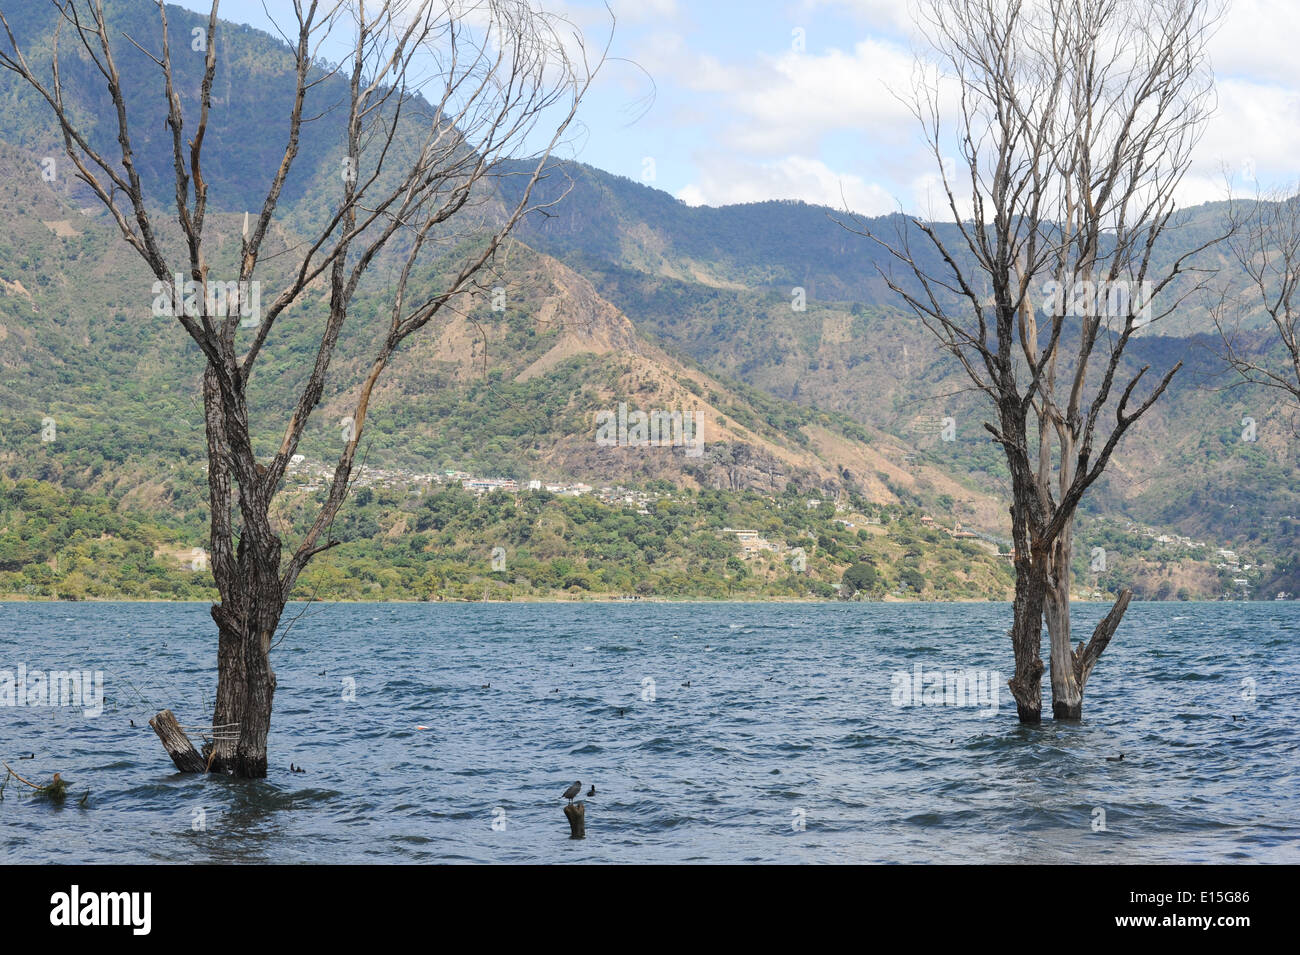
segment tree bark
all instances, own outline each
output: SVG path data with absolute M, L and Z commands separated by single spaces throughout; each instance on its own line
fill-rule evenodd
M 1042 621 L 1046 579 L 1043 555 L 1038 550 L 1033 530 L 1041 521 L 1041 502 L 1038 496 L 1026 446 L 1026 414 L 1018 401 L 1004 393 L 1000 406 L 1003 443 L 1012 477 L 1013 501 L 1010 509 L 1016 574 L 1011 635 L 1013 647 L 1015 674 L 1008 684 L 1017 707 L 1020 723 L 1037 724 L 1041 722 L 1041 681 L 1044 668 L 1041 658 Z
M 279 563 L 277 540 L 275 554 L 262 566 L 251 554 L 251 548 L 240 547 L 239 565 L 244 576 L 231 583 L 232 603 L 239 609 L 237 614 L 224 602 L 211 608 L 219 629 L 218 668 L 218 690 L 213 722 L 217 725 L 237 724 L 237 739 L 218 739 L 212 766 L 214 771 L 229 772 L 245 778 L 265 778 L 267 767 L 267 745 L 276 679 L 269 657 L 272 642 L 284 605 L 275 573 Z
M 209 366 L 204 383 L 209 451 L 209 479 L 213 532 L 213 572 L 222 600 L 210 610 L 218 629 L 218 679 L 213 724 L 235 728 L 214 742 L 211 770 L 249 778 L 264 778 L 267 770 L 267 744 L 276 680 L 268 655 L 285 605 L 280 572 L 283 545 L 271 526 L 269 514 L 272 497 L 247 440 L 246 405 L 240 376 L 231 376 L 238 386 L 222 388 L 220 372 Z M 228 543 L 234 534 L 230 515 L 236 502 L 243 522 L 233 554 Z M 232 475 L 238 482 L 237 498 L 232 492 Z
M 1054 718 L 1079 718 L 1063 717 L 1062 712 L 1077 712 L 1082 699 L 1073 677 L 1070 613 L 1071 543 L 1068 539 L 1072 533 L 1072 522 L 1062 532 L 1052 547 L 1044 607 L 1044 615 L 1049 638 L 1049 662 Z
M 1086 645 L 1081 640 L 1073 653 L 1067 648 L 1061 659 L 1067 662 L 1062 666 L 1063 676 L 1061 692 L 1057 692 L 1055 684 L 1056 652 L 1052 654 L 1054 686 L 1053 714 L 1055 719 L 1070 720 L 1080 720 L 1083 694 L 1089 677 L 1098 659 L 1110 642 L 1126 611 L 1132 596 L 1132 591 L 1126 588 L 1106 616 L 1097 625 L 1090 640 Z
M 180 726 L 178 721 L 170 709 L 165 709 L 149 720 L 149 724 L 154 730 L 179 771 L 186 773 L 203 773 L 206 767 L 204 761 Z
M 1018 555 L 1015 560 L 1016 577 L 1011 636 L 1015 666 L 1015 675 L 1008 685 L 1015 700 L 1020 723 L 1036 724 L 1041 721 L 1041 680 L 1044 668 L 1041 658 L 1041 637 L 1044 582 L 1029 558 Z
M 579 802 L 566 804 L 564 808 L 564 813 L 570 825 L 572 839 L 585 839 L 585 802 Z

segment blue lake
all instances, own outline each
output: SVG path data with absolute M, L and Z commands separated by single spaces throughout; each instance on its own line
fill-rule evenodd
M 252 862 L 403 863 L 442 862 L 1300 862 L 1300 723 L 1300 603 L 1134 604 L 1089 682 L 1082 723 L 1021 727 L 1004 682 L 1012 671 L 1007 604 L 320 604 L 291 606 L 273 661 L 278 676 L 268 780 L 246 781 L 177 775 L 146 720 L 167 706 L 188 726 L 211 720 L 216 638 L 206 604 L 0 604 L 0 669 L 103 671 L 105 708 L 95 717 L 74 706 L 0 706 L 0 757 L 34 782 L 60 772 L 72 785 L 65 805 L 47 806 L 10 779 L 0 802 L 0 853 L 7 862 Z M 911 685 L 918 663 L 924 672 L 974 669 L 999 674 L 998 706 L 896 705 L 896 685 Z M 569 840 L 560 792 L 579 778 L 586 792 L 587 839 Z M 1108 606 L 1076 605 L 1076 636 L 1086 636 Z

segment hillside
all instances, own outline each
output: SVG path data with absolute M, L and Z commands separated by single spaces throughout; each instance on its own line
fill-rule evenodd
M 694 209 L 652 188 L 586 166 L 557 164 L 544 189 L 574 188 L 551 217 L 529 219 L 495 264 L 494 284 L 462 299 L 394 361 L 371 409 L 364 452 L 367 469 L 642 488 L 661 481 L 685 494 L 724 492 L 730 501 L 792 494 L 937 517 L 995 540 L 1006 537 L 1005 480 L 1000 457 L 981 428 L 987 412 L 915 318 L 900 311 L 876 269 L 885 265 L 878 247 L 841 227 L 832 210 L 792 202 Z M 103 213 L 66 174 L 44 177 L 42 159 L 61 153 L 38 103 L 4 74 L 0 86 L 0 211 L 10 228 L 0 239 L 0 474 L 90 495 L 168 531 L 192 533 L 204 504 L 196 350 L 179 329 L 150 311 L 152 281 Z M 1119 527 L 1136 562 L 1142 541 L 1172 535 L 1206 541 L 1207 551 L 1180 556 L 1207 573 L 1188 591 L 1203 597 L 1235 592 L 1209 556 L 1218 546 L 1254 553 L 1252 587 L 1292 590 L 1300 510 L 1293 412 L 1272 396 L 1229 386 L 1201 311 L 1190 307 L 1134 343 L 1125 371 L 1186 363 L 1167 396 L 1122 446 L 1111 471 L 1086 504 L 1084 528 Z M 268 157 L 279 150 L 288 59 L 279 40 L 240 26 L 219 35 L 231 55 L 220 73 L 208 152 L 216 265 L 233 264 L 244 210 L 256 204 Z M 363 286 L 327 392 L 301 450 L 312 468 L 331 460 L 383 305 L 393 262 L 381 259 Z M 281 323 L 252 383 L 261 447 L 273 447 L 319 321 L 317 288 Z M 307 135 L 272 238 L 272 253 L 303 240 L 334 174 L 335 120 L 327 117 Z M 160 99 L 150 99 L 142 53 L 128 88 L 146 180 L 160 196 L 171 170 Z M 621 408 L 697 422 L 700 445 L 600 441 L 601 421 Z M 116 28 L 148 36 L 154 8 L 143 0 L 121 0 L 108 6 Z M 1221 208 L 1188 209 L 1175 241 L 1196 244 L 1219 227 Z M 5 5 L 20 42 L 49 28 L 47 6 Z M 88 95 L 79 105 L 104 142 L 103 103 Z M 359 543 L 408 533 L 401 520 L 356 535 Z M 1164 572 L 1137 562 L 1127 568 L 1130 582 L 1157 580 Z M 169 7 L 174 29 L 187 31 L 199 18 Z M 193 101 L 196 66 L 184 66 L 182 100 Z M 313 91 L 322 104 L 338 92 L 333 78 Z M 441 276 L 435 262 L 417 280 L 433 287 Z M 886 231 L 903 227 L 895 217 L 865 224 Z M 1241 440 L 1247 417 L 1257 424 L 1257 441 Z M 938 436 L 943 419 L 952 418 L 951 441 Z
M 520 233 L 530 242 L 584 272 L 599 291 L 672 349 L 707 367 L 796 403 L 838 411 L 907 443 L 920 461 L 939 464 L 961 480 L 992 494 L 1006 493 L 1000 457 L 988 444 L 982 425 L 990 413 L 956 362 L 939 350 L 930 334 L 883 285 L 877 270 L 889 268 L 877 245 L 844 229 L 835 210 L 798 203 L 772 202 L 720 208 L 693 208 L 635 182 L 587 167 L 571 166 L 565 179 L 574 182 L 563 212 Z M 1154 374 L 1184 362 L 1170 389 L 1120 448 L 1113 467 L 1085 504 L 1087 514 L 1121 517 L 1234 543 L 1265 543 L 1281 557 L 1298 549 L 1288 517 L 1300 509 L 1295 473 L 1300 458 L 1294 438 L 1299 411 L 1272 392 L 1242 386 L 1226 372 L 1204 296 L 1191 296 L 1177 313 L 1139 334 L 1120 368 L 1129 377 L 1148 365 Z M 1227 229 L 1222 203 L 1184 210 L 1161 251 L 1162 261 Z M 1223 270 L 1223 282 L 1237 282 L 1223 253 L 1206 253 L 1196 264 Z M 855 223 L 890 237 L 903 225 L 899 216 Z M 1279 350 L 1246 317 L 1246 348 Z M 935 441 L 936 419 L 954 418 L 955 441 Z M 1254 420 L 1256 441 L 1241 440 L 1246 417 Z M 797 286 L 805 292 L 801 310 L 792 294 Z

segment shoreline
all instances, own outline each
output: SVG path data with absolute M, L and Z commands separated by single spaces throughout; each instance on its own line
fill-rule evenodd
M 676 597 L 644 597 L 635 600 L 613 597 L 591 597 L 571 598 L 534 596 L 515 599 L 481 600 L 448 599 L 444 600 L 383 599 L 377 600 L 319 599 L 290 599 L 288 603 L 399 605 L 434 604 L 464 605 L 501 604 L 722 604 L 733 603 L 834 605 L 865 604 L 938 604 L 944 605 L 991 604 L 1010 604 L 1012 599 L 935 599 L 911 600 L 893 596 L 875 600 L 847 600 L 812 598 L 751 596 L 734 598 Z M 0 594 L 0 604 L 213 604 L 216 599 L 183 600 L 116 597 L 73 600 L 25 595 Z M 1133 600 L 1132 603 L 1183 604 L 1255 603 L 1263 604 L 1293 603 L 1298 599 L 1282 600 L 1210 600 L 1202 599 L 1174 600 Z M 1115 598 L 1105 599 L 1072 599 L 1071 604 L 1113 605 Z

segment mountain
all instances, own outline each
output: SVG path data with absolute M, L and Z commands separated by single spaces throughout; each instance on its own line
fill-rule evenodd
M 735 377 L 791 402 L 835 410 L 938 455 L 945 467 L 986 491 L 1006 494 L 1002 466 L 982 427 L 991 412 L 958 365 L 886 287 L 878 272 L 891 268 L 878 244 L 845 228 L 840 211 L 798 203 L 770 202 L 720 208 L 693 208 L 633 181 L 588 167 L 570 166 L 552 188 L 573 184 L 557 216 L 527 224 L 519 236 L 585 273 L 601 293 L 670 348 L 695 358 L 711 371 Z M 1279 555 L 1296 549 L 1287 516 L 1298 513 L 1295 434 L 1300 411 L 1276 394 L 1241 385 L 1227 372 L 1209 311 L 1213 296 L 1192 296 L 1173 314 L 1138 334 L 1120 368 L 1129 378 L 1146 366 L 1154 376 L 1183 361 L 1169 391 L 1123 443 L 1112 468 L 1086 503 L 1086 513 L 1121 516 L 1180 531 L 1241 543 L 1272 542 Z M 1163 262 L 1226 231 L 1226 207 L 1219 202 L 1183 210 L 1156 258 Z M 1197 267 L 1221 269 L 1224 281 L 1241 286 L 1222 249 L 1194 258 Z M 856 229 L 890 237 L 905 227 L 900 216 L 851 223 Z M 1264 354 L 1271 346 L 1266 332 L 1252 331 L 1260 315 L 1247 313 L 1243 346 Z M 958 439 L 948 444 L 931 440 L 935 417 L 954 417 Z M 1242 440 L 1246 419 L 1254 420 L 1256 441 Z M 949 227 L 939 227 L 950 248 L 958 248 Z M 795 308 L 794 289 L 804 290 L 804 309 Z
M 891 267 L 881 247 L 845 228 L 835 210 L 786 201 L 696 209 L 650 187 L 576 163 L 556 163 L 543 184 L 542 200 L 569 191 L 550 217 L 529 217 L 494 266 L 494 275 L 399 355 L 384 378 L 367 425 L 366 466 L 412 475 L 455 471 L 517 480 L 639 486 L 660 482 L 688 493 L 806 495 L 896 510 L 920 509 L 996 540 L 1007 536 L 1005 467 L 981 426 L 988 413 L 953 362 L 890 292 L 877 270 Z M 69 171 L 43 105 L 7 73 L 0 76 L 0 210 L 11 229 L 0 240 L 0 474 L 106 499 L 177 534 L 201 525 L 203 501 L 197 350 L 168 320 L 151 314 L 152 279 Z M 1296 572 L 1296 453 L 1291 428 L 1294 409 L 1226 378 L 1199 302 L 1136 340 L 1124 372 L 1186 362 L 1169 393 L 1129 438 L 1086 506 L 1084 528 L 1135 561 L 1125 572 L 1156 589 L 1172 562 L 1214 568 L 1211 544 L 1255 554 L 1252 584 L 1269 589 Z M 227 56 L 218 75 L 207 147 L 214 266 L 233 268 L 242 220 L 282 148 L 289 61 L 282 40 L 228 23 L 217 36 Z M 329 462 L 384 304 L 392 257 L 379 260 L 360 291 L 318 419 L 300 448 L 309 467 Z M 319 325 L 319 288 L 283 319 L 252 383 L 263 447 L 273 447 Z M 289 249 L 317 225 L 337 174 L 338 119 L 325 110 L 306 134 L 268 252 Z M 133 133 L 147 186 L 160 198 L 170 195 L 170 136 L 149 58 L 122 44 Z M 598 441 L 601 418 L 621 407 L 702 421 L 700 455 L 683 446 L 619 447 Z M 64 78 L 97 143 L 110 150 L 114 131 L 85 63 L 69 62 Z M 33 59 L 48 51 L 51 8 L 0 0 L 0 8 Z M 112 26 L 149 47 L 157 12 L 147 0 L 119 0 L 106 4 Z M 1223 224 L 1221 206 L 1191 208 L 1161 256 L 1198 244 Z M 1208 542 L 1200 552 L 1146 552 L 1145 542 L 1172 535 Z M 180 60 L 182 102 L 193 106 L 200 58 Z M 1230 591 L 1232 571 L 1215 570 L 1192 590 L 1201 596 Z M 167 7 L 176 37 L 205 22 L 194 13 Z M 849 224 L 889 235 L 907 226 L 896 216 Z M 312 94 L 320 107 L 339 97 L 338 78 L 324 78 Z M 417 278 L 432 286 L 446 267 L 433 262 Z M 374 533 L 402 535 L 410 521 L 396 520 Z M 1241 440 L 1246 418 L 1254 419 L 1257 441 Z M 44 420 L 53 419 L 57 440 L 41 441 Z M 938 435 L 944 418 L 952 418 L 951 442 Z

